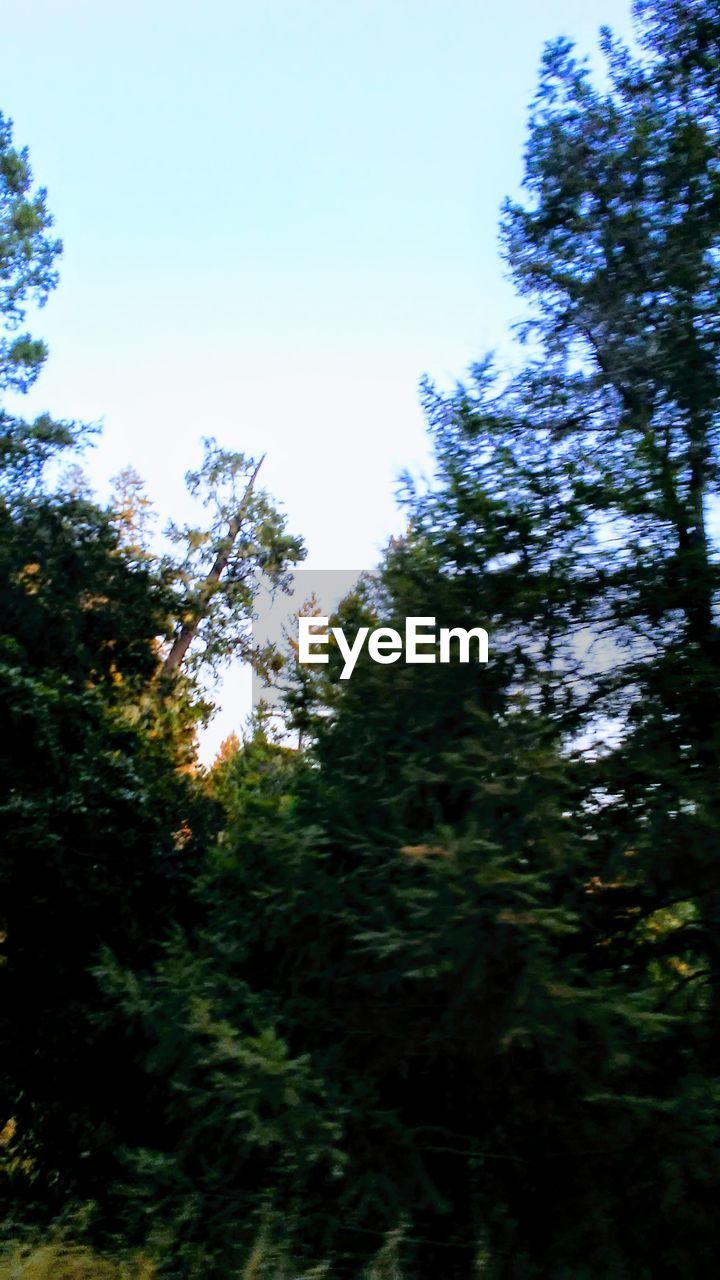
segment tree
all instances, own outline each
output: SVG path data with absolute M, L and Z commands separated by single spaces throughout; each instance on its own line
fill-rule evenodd
M 197 640 L 201 643 L 195 658 L 211 668 L 230 655 L 262 661 L 263 654 L 252 654 L 249 632 L 259 575 L 263 574 L 273 588 L 286 586 L 290 566 L 306 555 L 300 539 L 287 533 L 285 518 L 256 483 L 264 458 L 256 462 L 240 453 L 224 450 L 212 439 L 204 440 L 204 459 L 199 471 L 187 473 L 187 487 L 211 512 L 210 528 L 170 527 L 171 537 L 186 550 L 178 571 L 184 592 L 179 623 L 162 668 L 163 677 L 171 677 L 191 656 L 189 652 Z
M 75 1198 L 95 1197 L 117 1172 L 120 1148 L 155 1136 L 153 1086 L 141 1069 L 142 1048 L 100 987 L 95 971 L 103 954 L 127 969 L 152 967 L 171 928 L 193 928 L 199 914 L 192 886 L 217 825 L 218 805 L 203 787 L 195 756 L 194 729 L 208 709 L 196 678 L 170 680 L 161 655 L 174 630 L 184 649 L 169 665 L 171 675 L 195 636 L 204 642 L 207 663 L 216 662 L 244 636 L 252 610 L 251 572 L 262 568 L 279 583 L 289 559 L 302 553 L 268 495 L 251 487 L 239 505 L 233 491 L 247 461 L 208 442 L 204 466 L 188 480 L 214 511 L 210 530 L 184 532 L 184 563 L 153 553 L 147 538 L 148 504 L 136 473 L 124 471 L 108 510 L 100 508 L 76 475 L 51 485 L 44 474 L 46 462 L 82 439 L 83 428 L 43 419 L 29 425 L 7 414 L 2 417 L 0 532 L 0 600 L 4 617 L 0 656 L 0 700 L 3 715 L 0 880 L 0 1076 L 7 1121 L 12 1119 L 12 1159 L 18 1200 L 45 1217 Z M 12 150 L 9 126 L 2 123 L 0 134 L 0 318 L 12 334 L 22 321 L 27 300 L 43 301 L 54 284 L 59 242 L 50 239 L 44 192 L 32 193 L 27 153 Z M 45 347 L 24 336 L 0 347 L 0 388 L 27 389 L 43 364 Z M 193 575 L 208 543 L 214 547 L 215 569 Z M 229 517 L 233 532 L 228 543 L 219 531 Z
M 222 752 L 208 779 L 210 792 L 226 806 L 226 823 L 215 846 L 211 845 L 196 888 L 202 912 L 193 932 L 177 929 L 165 943 L 160 961 L 149 971 L 136 971 L 107 953 L 101 971 L 104 986 L 117 1002 L 117 1023 L 145 1046 L 144 1065 L 153 1084 L 157 1123 L 127 1143 L 125 1176 L 121 1180 L 126 1230 L 160 1245 L 167 1274 L 220 1276 L 245 1267 L 261 1254 L 274 1275 L 278 1255 L 294 1243 L 294 1226 L 307 1208 L 301 1192 L 316 1180 L 331 1183 L 342 1165 L 339 1113 L 310 1054 L 290 1048 L 284 1012 L 265 976 L 286 925 L 281 912 L 306 849 L 293 817 L 296 774 L 306 766 L 294 751 L 271 742 L 261 721 L 238 749 Z
M 117 530 L 120 544 L 140 560 L 149 558 L 151 554 L 150 544 L 152 527 L 156 516 L 146 492 L 144 481 L 133 467 L 128 466 L 122 469 L 113 480 L 113 491 L 111 501 L 112 521 Z
M 46 208 L 46 190 L 33 188 L 27 149 L 14 148 L 11 122 L 0 113 L 0 395 L 9 391 L 24 392 L 35 382 L 48 353 L 44 342 L 21 330 L 29 305 L 42 307 L 57 283 L 56 261 L 61 251 L 62 243 L 51 235 L 53 220 Z M 30 424 L 0 408 L 0 492 L 7 495 L 21 479 L 26 483 L 37 480 L 45 463 L 58 447 L 67 447 L 77 440 L 82 431 L 72 424 L 55 422 L 46 414 Z
M 0 344 L 0 389 L 26 390 L 35 381 L 47 355 L 46 344 L 27 333 L 17 333 L 25 318 L 28 302 L 42 306 L 57 282 L 56 260 L 62 248 L 61 241 L 51 238 L 52 219 L 46 208 L 46 193 L 44 189 L 32 190 L 32 178 L 27 149 L 18 150 L 13 146 L 11 122 L 0 115 L 0 312 L 4 334 Z
M 531 124 L 524 203 L 508 204 L 504 218 L 508 262 L 536 312 L 530 327 L 541 351 L 522 388 L 530 430 L 548 434 L 560 466 L 569 459 L 575 476 L 569 491 L 587 530 L 582 571 L 590 586 L 578 615 L 614 648 L 614 669 L 595 679 L 584 719 L 615 716 L 621 745 L 589 774 L 589 784 L 614 800 L 597 814 L 597 826 L 615 847 L 606 869 L 610 881 L 632 847 L 639 908 L 644 917 L 682 898 L 698 916 L 675 940 L 682 962 L 707 986 L 706 1053 L 716 1061 L 720 1023 L 720 958 L 717 941 L 720 814 L 717 793 L 720 634 L 717 621 L 718 563 L 710 513 L 717 499 L 720 326 L 717 311 L 720 188 L 717 169 L 720 105 L 716 69 L 720 44 L 720 23 L 714 3 L 635 5 L 643 56 L 634 58 L 606 32 L 603 38 L 611 87 L 598 92 L 564 41 L 549 47 Z
M 157 664 L 156 637 L 164 629 L 173 597 L 167 586 L 121 551 L 105 513 L 83 501 L 47 495 L 2 518 L 0 530 L 0 586 L 5 632 L 0 654 L 0 692 L 5 730 L 2 743 L 2 965 L 0 969 L 3 1096 L 17 1124 L 17 1148 L 31 1158 L 36 1195 L 54 1204 L 74 1187 L 89 1185 L 112 1159 L 118 1131 L 134 1126 L 143 1112 L 142 1091 L 133 1092 L 131 1058 L 124 1035 L 105 1035 L 97 1023 L 103 1002 L 91 971 L 104 944 L 138 965 L 147 962 L 170 919 L 185 919 L 199 839 L 211 816 L 186 765 L 184 723 L 192 719 L 192 708 L 159 706 L 150 694 Z M 116 1089 L 122 1063 L 125 1076 L 123 1090 Z

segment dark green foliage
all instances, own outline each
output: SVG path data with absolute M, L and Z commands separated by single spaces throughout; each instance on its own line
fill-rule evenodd
M 158 642 L 169 630 L 176 605 L 167 574 L 123 549 L 111 515 L 84 498 L 48 488 L 43 479 L 44 464 L 77 438 L 78 430 L 43 419 L 31 425 L 4 414 L 0 447 L 0 705 L 2 712 L 0 827 L 0 1128 L 12 1119 L 15 1135 L 12 1158 L 19 1198 L 34 1199 L 45 1214 L 75 1191 L 90 1195 L 113 1163 L 120 1132 L 126 1140 L 147 1118 L 147 1087 L 123 1030 L 101 1028 L 102 997 L 92 970 L 103 948 L 112 947 L 127 963 L 148 964 L 171 920 L 187 920 L 190 884 L 198 867 L 198 845 L 214 813 L 189 772 L 192 732 L 202 708 L 193 708 L 180 688 L 173 699 L 157 697 Z M 28 301 L 43 302 L 56 280 L 54 264 L 60 245 L 51 239 L 43 192 L 32 195 L 26 154 L 12 150 L 9 125 L 0 120 L 0 318 L 10 333 L 22 322 Z M 25 390 L 44 360 L 44 347 L 23 337 L 0 346 L 0 389 Z
M 440 626 L 485 626 L 491 635 L 489 665 L 379 666 L 364 655 L 347 683 L 335 649 L 326 668 L 298 672 L 286 702 L 302 748 L 274 742 L 261 715 L 243 744 L 229 745 L 203 783 L 183 769 L 197 706 L 187 679 L 158 680 L 158 642 L 176 613 L 169 576 L 105 515 L 80 498 L 29 496 L 34 460 L 0 527 L 1 602 L 10 635 L 2 651 L 6 721 L 3 877 L 7 915 L 5 1072 L 33 1174 L 46 1196 L 112 1178 L 99 1218 L 155 1245 L 162 1276 L 259 1274 L 261 1248 L 292 1275 L 324 1263 L 332 1276 L 361 1278 L 386 1246 L 408 1280 L 533 1280 L 640 1280 L 713 1274 L 717 1242 L 720 1010 L 720 896 L 718 551 L 711 532 L 718 498 L 720 24 L 715 3 L 685 4 L 637 3 L 642 55 L 638 59 L 605 34 L 609 82 L 599 91 L 564 40 L 548 47 L 530 125 L 524 197 L 503 212 L 507 262 L 530 307 L 524 368 L 507 378 L 482 361 L 450 395 L 423 388 L 437 471 L 427 490 L 405 485 L 408 532 L 388 548 L 377 579 L 360 583 L 338 610 L 344 630 L 432 615 Z M 207 532 L 186 530 L 185 639 L 204 638 L 207 662 L 242 640 L 252 598 L 245 569 L 258 558 L 277 579 L 301 549 L 261 494 L 252 509 L 255 535 L 242 537 L 250 460 L 207 448 L 205 479 L 232 483 Z
M 717 307 L 720 228 L 720 101 L 718 91 L 720 28 L 715 4 L 641 5 L 645 61 L 636 62 L 606 35 L 612 87 L 598 94 L 563 43 L 550 48 L 530 131 L 525 205 L 507 206 L 505 222 L 508 262 L 536 310 L 540 356 L 523 377 L 518 391 L 533 432 L 547 433 L 558 468 L 573 468 L 571 495 L 586 534 L 582 558 L 571 566 L 570 587 L 578 589 L 591 574 L 593 598 L 581 600 L 577 618 L 604 641 L 606 663 L 578 699 L 579 722 L 589 726 L 612 716 L 618 747 L 587 772 L 588 797 L 596 807 L 592 826 L 605 856 L 599 873 L 603 883 L 623 878 L 628 938 L 641 919 L 680 899 L 695 902 L 694 922 L 674 939 L 678 962 L 707 983 L 703 1036 L 708 1060 L 716 1064 L 720 1015 L 717 919 L 719 809 L 717 787 L 720 635 L 717 624 L 718 560 L 712 529 L 718 482 L 718 413 L 720 333 Z
M 79 1177 L 98 1177 L 90 1157 L 100 1151 L 110 1159 L 117 1115 L 124 1116 L 124 1131 L 138 1122 L 128 1077 L 122 1091 L 117 1090 L 118 1048 L 96 1036 L 99 991 L 90 971 L 103 944 L 136 963 L 144 963 L 172 918 L 182 915 L 197 848 L 191 831 L 203 822 L 192 779 L 176 769 L 182 762 L 173 719 L 151 703 L 147 687 L 157 664 L 155 637 L 164 628 L 169 596 L 146 574 L 128 564 L 102 511 L 62 497 L 29 504 L 22 513 L 3 517 L 0 539 L 0 599 L 6 632 L 0 652 L 0 688 L 3 722 L 0 879 L 2 883 L 2 1072 L 10 1114 L 18 1120 L 18 1134 L 33 1152 L 39 1178 L 52 1174 L 60 1194 Z

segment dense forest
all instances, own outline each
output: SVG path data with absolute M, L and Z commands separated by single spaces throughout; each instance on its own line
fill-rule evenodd
M 405 530 L 337 611 L 345 632 L 431 614 L 440 625 L 488 628 L 490 663 L 379 666 L 362 655 L 350 681 L 339 680 L 340 654 L 313 668 L 253 647 L 250 625 L 258 569 L 280 590 L 305 551 L 262 483 L 259 461 L 206 440 L 201 465 L 187 480 L 208 518 L 201 528 L 175 527 L 159 549 L 141 479 L 128 468 L 105 504 L 89 490 L 78 461 L 93 432 L 81 424 L 0 411 L 0 697 L 3 711 L 0 876 L 0 1183 L 4 1229 L 1 1280 L 231 1280 L 391 1280 L 655 1280 L 712 1276 L 717 1259 L 720 1170 L 720 662 L 718 529 L 720 389 L 720 9 L 717 0 L 635 0 L 636 50 L 603 31 L 604 75 L 595 77 L 565 39 L 547 45 L 529 123 L 522 194 L 502 209 L 502 251 L 527 311 L 512 370 L 482 357 L 451 392 L 422 385 L 435 466 L 430 483 L 403 483 Z M 0 117 L 0 390 L 11 407 L 40 374 L 47 350 L 23 328 L 57 283 L 61 249 L 46 202 L 7 119 Z M 211 675 L 230 659 L 253 663 L 284 685 L 284 733 L 261 710 L 207 769 L 197 763 L 197 728 L 208 718 Z

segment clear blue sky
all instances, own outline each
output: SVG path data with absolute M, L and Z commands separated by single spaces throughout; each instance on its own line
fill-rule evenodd
M 372 565 L 388 534 L 400 526 L 393 495 L 399 469 L 424 464 L 425 442 L 416 386 L 423 371 L 447 384 L 488 348 L 502 346 L 509 322 L 520 314 L 498 255 L 497 225 L 499 202 L 519 184 L 527 113 L 544 40 L 565 33 L 590 53 L 602 22 L 629 34 L 629 0 L 199 0 L 100 2 L 96 0 L 17 0 L 3 12 L 1 110 L 14 119 L 16 142 L 29 145 L 35 175 L 45 186 L 65 246 L 61 283 L 37 326 L 51 344 L 51 359 L 26 409 L 105 422 L 90 470 L 100 488 L 127 462 L 139 469 L 163 518 L 183 514 L 183 473 L 197 461 L 203 433 L 249 452 L 268 451 L 264 481 L 289 512 L 292 528 L 304 534 L 316 569 Z

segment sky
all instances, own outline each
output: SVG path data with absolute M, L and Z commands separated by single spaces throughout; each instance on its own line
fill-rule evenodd
M 252 455 L 267 453 L 263 482 L 287 512 L 290 529 L 304 536 L 312 569 L 370 568 L 403 520 L 396 503 L 397 477 L 406 467 L 418 474 L 430 466 L 417 386 L 423 373 L 448 386 L 489 349 L 507 352 L 509 327 L 522 313 L 500 257 L 497 228 L 501 201 L 519 190 L 527 117 L 544 40 L 565 34 L 591 54 L 602 23 L 630 35 L 629 0 L 250 0 L 109 0 L 33 0 L 32 6 L 3 4 L 1 111 L 15 121 L 15 144 L 26 145 L 64 244 L 60 285 L 33 328 L 49 342 L 50 360 L 22 410 L 101 423 L 104 430 L 87 467 L 102 496 L 111 477 L 129 463 L 139 471 L 163 521 L 189 515 L 182 477 L 199 460 L 203 435 Z M 232 680 L 208 739 L 210 749 L 236 721 L 239 693 Z

